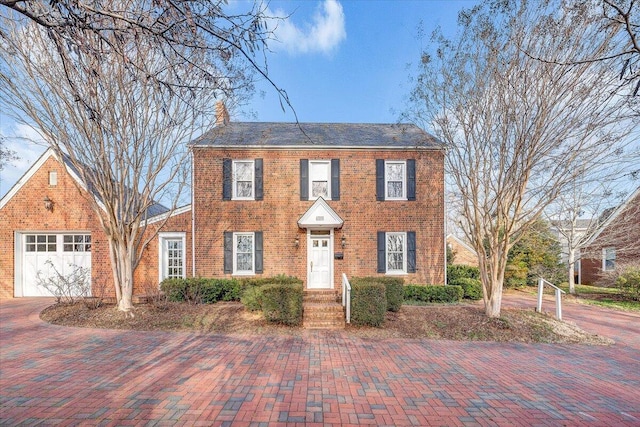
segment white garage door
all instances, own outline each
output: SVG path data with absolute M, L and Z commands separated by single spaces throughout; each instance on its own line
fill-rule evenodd
M 46 288 L 38 285 L 38 274 L 40 271 L 40 277 L 53 277 L 57 272 L 64 276 L 70 274 L 76 266 L 91 269 L 91 234 L 69 233 L 24 233 L 22 246 L 23 256 L 22 269 L 23 273 L 22 288 L 22 295 L 26 297 L 31 296 L 53 296 Z M 51 265 L 46 261 L 51 260 Z

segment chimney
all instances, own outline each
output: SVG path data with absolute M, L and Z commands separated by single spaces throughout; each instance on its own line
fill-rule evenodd
M 217 101 L 216 106 L 216 118 L 215 125 L 218 126 L 223 126 L 229 123 L 230 119 L 229 114 L 223 101 L 219 100 L 221 101 Z

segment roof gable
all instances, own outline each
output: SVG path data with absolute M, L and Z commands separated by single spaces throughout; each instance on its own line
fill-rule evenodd
M 341 228 L 344 222 L 340 216 L 332 209 L 322 197 L 319 197 L 307 211 L 298 221 L 298 226 L 301 228 L 326 229 Z
M 231 122 L 225 125 L 216 126 L 191 143 L 193 147 L 244 147 L 277 148 L 366 148 L 389 149 L 435 149 L 440 150 L 444 148 L 443 143 L 413 124 L 363 124 L 341 123 L 292 123 L 246 122 Z
M 640 186 L 631 194 L 631 196 L 615 209 L 607 218 L 587 242 L 584 243 L 583 247 L 587 247 L 591 245 L 601 234 L 605 230 L 633 203 L 637 199 L 638 199 L 637 203 L 640 204 Z

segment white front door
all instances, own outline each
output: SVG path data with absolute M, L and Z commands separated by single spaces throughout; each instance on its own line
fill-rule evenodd
M 309 237 L 308 264 L 308 283 L 307 287 L 310 289 L 332 288 L 331 241 L 331 235 L 316 236 L 312 235 Z

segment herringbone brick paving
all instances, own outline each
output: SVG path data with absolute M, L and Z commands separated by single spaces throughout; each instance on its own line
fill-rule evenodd
M 444 425 L 448 426 L 523 425 L 551 426 L 564 425 L 640 425 L 640 315 L 633 313 L 617 312 L 565 303 L 565 319 L 585 316 L 583 328 L 598 333 L 609 332 L 617 342 L 613 347 L 391 339 L 381 340 L 355 338 L 342 331 L 308 331 L 301 337 L 254 337 L 101 330 L 59 327 L 40 322 L 38 313 L 49 301 L 33 299 L 0 300 L 0 425 L 168 425 L 256 425 Z M 532 297 L 505 297 L 505 306 L 519 304 L 536 305 Z

